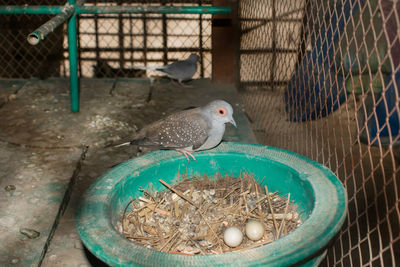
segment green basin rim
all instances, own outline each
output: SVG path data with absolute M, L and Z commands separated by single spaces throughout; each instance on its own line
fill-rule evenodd
M 110 199 L 115 185 L 128 176 L 134 174 L 136 170 L 153 165 L 160 165 L 163 161 L 172 159 L 182 161 L 187 160 L 174 151 L 156 151 L 130 160 L 119 165 L 103 175 L 98 180 L 92 184 L 85 194 L 76 214 L 76 225 L 81 239 L 85 246 L 96 256 L 105 262 L 113 266 L 167 266 L 205 266 L 210 264 L 220 266 L 226 265 L 247 266 L 261 265 L 276 266 L 290 266 L 322 251 L 342 226 L 347 213 L 347 196 L 342 184 L 334 174 L 326 167 L 319 163 L 293 152 L 277 148 L 260 145 L 231 142 L 224 142 L 212 150 L 196 152 L 196 158 L 207 157 L 221 157 L 225 154 L 244 154 L 250 157 L 260 157 L 286 165 L 298 173 L 300 178 L 306 180 L 311 184 L 315 200 L 313 209 L 307 220 L 303 224 L 290 234 L 266 245 L 246 250 L 216 255 L 181 255 L 165 253 L 143 247 L 128 240 L 115 231 L 111 223 L 109 209 Z M 198 162 L 192 161 L 187 164 L 195 164 Z

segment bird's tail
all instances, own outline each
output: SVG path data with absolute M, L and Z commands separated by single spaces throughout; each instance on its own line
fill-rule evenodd
M 161 71 L 163 70 L 163 67 L 151 66 L 133 66 L 134 69 L 146 70 Z
M 115 145 L 110 145 L 113 147 L 118 147 L 130 145 L 138 145 L 140 144 L 140 140 L 133 140 L 131 141 L 130 141 L 122 143 Z
M 130 142 L 126 142 L 116 145 L 112 146 L 114 147 L 119 147 L 129 145 L 132 143 Z

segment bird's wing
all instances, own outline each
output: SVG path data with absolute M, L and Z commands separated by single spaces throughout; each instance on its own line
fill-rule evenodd
M 163 119 L 148 125 L 139 132 L 132 144 L 136 144 L 144 146 L 151 146 L 169 149 L 173 149 L 191 147 L 194 149 L 200 147 L 207 139 L 209 130 L 211 126 L 209 122 L 203 117 L 197 108 L 195 109 L 187 110 L 173 114 Z
M 176 61 L 170 64 L 163 66 L 156 67 L 154 66 L 135 66 L 133 67 L 134 69 L 149 70 L 157 71 L 161 72 L 165 74 L 169 77 L 173 79 L 182 80 L 188 80 L 192 78 L 195 73 L 197 69 L 197 62 L 198 61 L 194 62 L 192 60 L 186 59 L 187 60 Z
M 197 64 L 195 64 L 192 62 L 188 60 L 183 60 L 185 61 L 176 61 L 168 65 L 166 65 L 163 69 L 159 69 L 159 71 L 165 72 L 167 74 L 172 78 L 182 80 L 187 80 L 192 78 L 192 77 L 195 73 L 197 68 Z

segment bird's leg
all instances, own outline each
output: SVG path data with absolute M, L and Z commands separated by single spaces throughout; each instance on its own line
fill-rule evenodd
M 185 88 L 191 88 L 194 86 L 190 85 L 187 85 L 183 83 L 181 82 L 183 81 L 178 80 L 178 84 L 181 86 Z
M 175 150 L 181 153 L 185 156 L 189 163 L 189 159 L 188 155 L 189 156 L 194 160 L 197 161 L 193 154 L 183 149 L 177 149 Z

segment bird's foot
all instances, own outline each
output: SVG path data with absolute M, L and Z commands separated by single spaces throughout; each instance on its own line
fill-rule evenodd
M 189 159 L 188 155 L 189 156 L 194 160 L 197 161 L 193 154 L 183 149 L 177 149 L 175 150 L 183 154 L 186 158 L 189 163 Z
M 171 79 L 170 82 L 171 84 L 178 85 L 185 88 L 191 88 L 194 86 L 185 84 L 184 83 L 178 80 L 178 81 L 173 80 L 175 79 Z
M 183 83 L 180 81 L 178 81 L 178 84 L 183 87 L 186 88 L 193 88 L 193 86 L 192 85 L 188 85 Z

